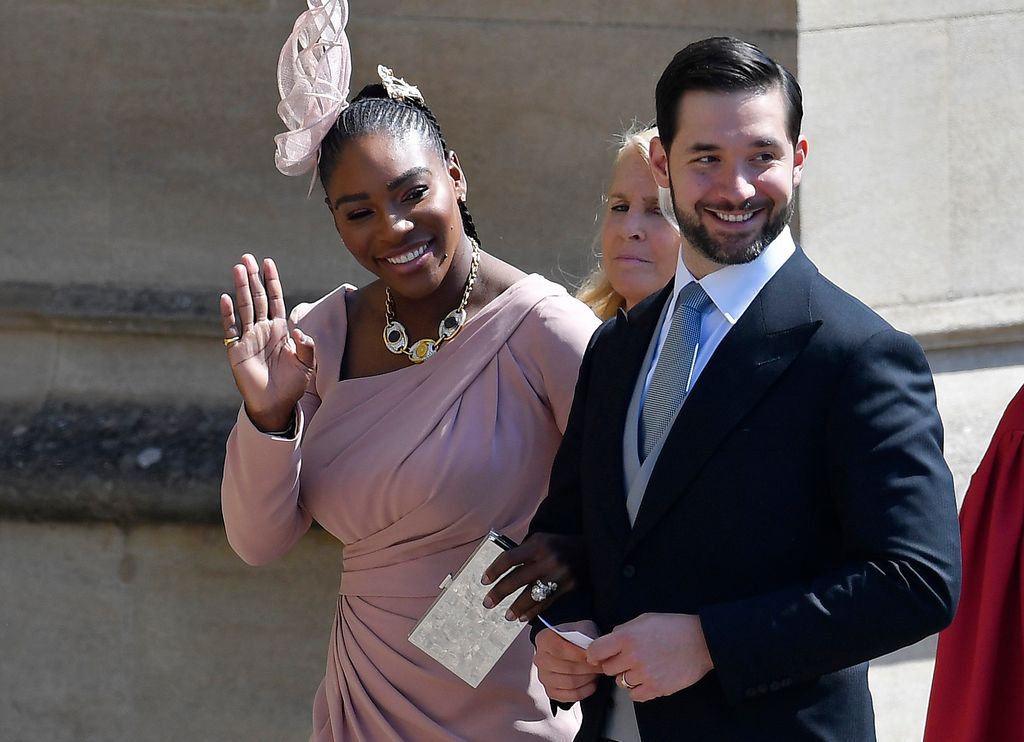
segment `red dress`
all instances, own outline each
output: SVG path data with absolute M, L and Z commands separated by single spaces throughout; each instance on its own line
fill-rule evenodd
M 953 624 L 940 635 L 925 732 L 925 742 L 1024 742 L 1024 387 L 1010 403 L 972 480 L 960 513 L 963 561 L 963 583 L 960 604 Z

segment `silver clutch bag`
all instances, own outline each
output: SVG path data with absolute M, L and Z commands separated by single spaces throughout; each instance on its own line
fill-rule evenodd
M 492 586 L 479 583 L 483 573 L 498 555 L 516 544 L 492 531 L 481 542 L 456 574 L 448 576 L 440 586 L 441 592 L 410 633 L 409 640 L 472 687 L 476 688 L 526 625 L 519 621 L 506 621 L 504 615 L 520 592 L 509 596 L 491 610 L 484 608 L 482 601 Z

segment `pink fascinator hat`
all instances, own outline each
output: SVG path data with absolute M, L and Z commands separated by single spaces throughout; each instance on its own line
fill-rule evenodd
M 318 161 L 320 144 L 343 110 L 347 107 L 351 72 L 351 55 L 345 29 L 348 18 L 348 0 L 307 0 L 308 9 L 299 16 L 280 54 L 277 75 L 281 101 L 277 110 L 288 130 L 275 136 L 276 149 L 275 164 L 284 175 L 300 175 L 314 169 Z

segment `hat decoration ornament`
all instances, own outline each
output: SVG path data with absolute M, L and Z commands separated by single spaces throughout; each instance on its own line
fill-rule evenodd
M 345 30 L 349 15 L 347 0 L 307 0 L 308 9 L 298 17 L 279 57 L 277 77 L 281 101 L 276 111 L 289 131 L 276 135 L 275 165 L 284 175 L 300 175 L 316 168 L 321 142 L 347 106 L 351 73 L 351 53 Z
M 395 77 L 392 70 L 382 65 L 378 65 L 377 72 L 383 86 L 388 95 L 392 100 L 399 101 L 414 101 L 424 105 L 425 100 L 417 87 L 406 82 L 404 79 Z

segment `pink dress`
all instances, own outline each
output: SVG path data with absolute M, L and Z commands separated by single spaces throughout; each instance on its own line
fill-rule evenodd
M 525 630 L 476 690 L 470 687 L 407 641 L 409 631 L 435 598 L 442 578 L 459 567 L 491 527 L 519 541 L 546 490 L 550 466 L 567 419 L 582 353 L 597 322 L 590 310 L 544 278 L 533 274 L 518 281 L 467 322 L 460 334 L 424 363 L 377 376 L 337 381 L 346 337 L 345 287 L 339 288 L 316 303 L 297 307 L 292 318 L 316 341 L 319 372 L 300 404 L 296 441 L 260 434 L 242 411 L 227 443 L 222 505 L 228 539 L 235 551 L 250 564 L 266 563 L 287 551 L 315 520 L 343 543 L 343 572 L 324 678 L 314 700 L 312 741 L 571 740 L 579 724 L 576 716 L 561 711 L 555 718 L 532 665 L 532 648 Z

